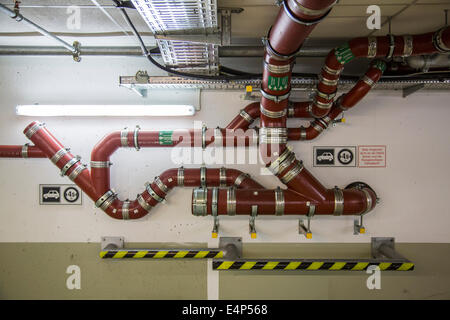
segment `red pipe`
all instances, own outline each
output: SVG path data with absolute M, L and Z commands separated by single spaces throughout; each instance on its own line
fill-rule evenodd
M 312 214 L 327 215 L 362 215 L 367 213 L 375 207 L 377 199 L 375 194 L 370 188 L 356 189 L 329 189 L 326 194 L 326 197 L 320 201 L 311 202 L 309 198 L 290 189 L 285 190 L 279 189 L 272 190 L 262 189 L 248 189 L 234 190 L 218 189 L 216 195 L 214 195 L 214 188 L 209 188 L 205 191 L 197 189 L 193 191 L 192 206 L 192 214 L 199 215 L 213 214 L 213 202 L 217 202 L 217 215 L 251 215 L 253 210 L 252 207 L 257 206 L 257 215 L 306 215 L 312 210 Z M 204 192 L 206 192 L 206 202 L 203 200 Z M 361 202 L 362 197 L 365 201 Z
M 316 95 L 311 111 L 312 115 L 318 119 L 327 115 L 330 109 L 337 90 L 337 86 L 340 76 L 345 64 L 357 58 L 364 57 L 370 58 L 379 57 L 386 57 L 389 59 L 393 57 L 407 57 L 413 55 L 427 55 L 435 53 L 446 53 L 450 52 L 450 27 L 445 27 L 433 32 L 417 35 L 394 36 L 392 35 L 376 37 L 369 37 L 355 38 L 344 44 L 330 51 L 326 58 L 324 66 L 319 76 L 319 82 L 317 86 Z
M 37 147 L 26 144 L 24 145 L 0 145 L 0 158 L 47 158 L 47 156 Z

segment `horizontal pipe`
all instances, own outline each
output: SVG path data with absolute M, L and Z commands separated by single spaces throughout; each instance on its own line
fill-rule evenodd
M 77 49 L 69 44 L 63 40 L 57 37 L 38 25 L 24 17 L 19 13 L 17 13 L 3 5 L 4 4 L 0 4 L 0 12 L 2 12 L 14 19 L 18 22 L 24 22 L 37 31 L 43 35 L 56 41 L 61 45 L 68 50 L 73 54 L 77 53 Z

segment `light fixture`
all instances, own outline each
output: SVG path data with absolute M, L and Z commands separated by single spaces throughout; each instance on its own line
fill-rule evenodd
M 44 105 L 37 104 L 33 105 L 16 105 L 16 114 L 26 116 L 71 116 L 75 117 L 80 116 L 146 116 L 191 116 L 195 114 L 195 108 L 191 105 Z

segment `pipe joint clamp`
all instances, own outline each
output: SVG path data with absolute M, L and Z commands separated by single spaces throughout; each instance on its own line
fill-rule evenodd
M 230 187 L 227 191 L 227 213 L 229 216 L 233 216 L 236 215 L 236 190 L 234 187 Z
M 44 123 L 36 122 L 32 127 L 27 130 L 25 134 L 28 139 L 32 139 L 30 138 L 38 131 L 45 127 L 45 125 Z
M 71 159 L 65 164 L 61 170 L 60 175 L 63 176 L 68 172 L 70 168 L 72 168 L 75 164 L 79 162 L 81 158 L 78 156 L 75 157 Z
M 220 187 L 225 187 L 227 186 L 227 182 L 226 169 L 225 167 L 221 167 L 219 171 L 219 177 Z
M 192 212 L 194 216 L 206 216 L 207 214 L 207 189 L 201 188 L 200 188 L 193 189 Z
M 283 95 L 278 96 L 269 94 L 267 93 L 262 89 L 260 91 L 263 97 L 267 99 L 276 102 L 274 103 L 279 103 L 289 98 L 290 92 L 290 91 L 287 93 Z
M 150 183 L 148 181 L 145 185 L 146 190 L 152 198 L 158 202 L 164 202 L 165 199 L 157 194 L 156 193 L 152 188 Z
M 112 203 L 116 198 L 117 195 L 112 190 L 108 190 L 105 194 L 100 197 L 95 203 L 96 208 L 100 208 L 105 211 Z
M 287 173 L 283 175 L 280 179 L 284 184 L 287 184 L 303 170 L 303 165 L 302 161 L 297 160 L 295 163 L 295 164 Z
M 442 35 L 444 31 L 447 27 L 443 27 L 436 32 L 434 34 L 432 40 L 434 47 L 441 53 L 448 53 L 450 52 L 450 48 L 446 46 L 444 42 L 443 41 Z
M 88 168 L 87 167 L 85 164 L 81 164 L 74 169 L 69 176 L 69 178 L 71 181 L 75 181 L 75 180 L 79 175 L 83 171 Z
M 285 207 L 284 192 L 279 186 L 275 191 L 275 215 L 280 216 L 284 215 Z
M 333 188 L 335 200 L 334 198 L 334 208 L 333 215 L 338 216 L 342 215 L 343 213 L 344 205 L 344 201 L 343 190 L 338 188 L 338 187 Z
M 289 9 L 286 3 L 287 2 L 283 2 L 283 7 L 286 14 L 291 20 L 298 24 L 309 26 L 317 24 L 327 17 L 330 12 L 331 12 L 331 8 L 327 9 L 325 13 L 321 16 L 318 18 L 311 20 L 307 20 L 296 17 L 293 12 Z
M 179 169 L 178 167 L 177 176 L 177 182 L 178 186 L 184 186 L 184 167 L 180 167 Z

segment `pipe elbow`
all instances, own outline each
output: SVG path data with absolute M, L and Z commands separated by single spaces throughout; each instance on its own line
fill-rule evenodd
M 103 137 L 94 147 L 91 153 L 91 161 L 108 161 L 111 155 L 120 147 L 121 143 L 121 134 L 118 130 Z

